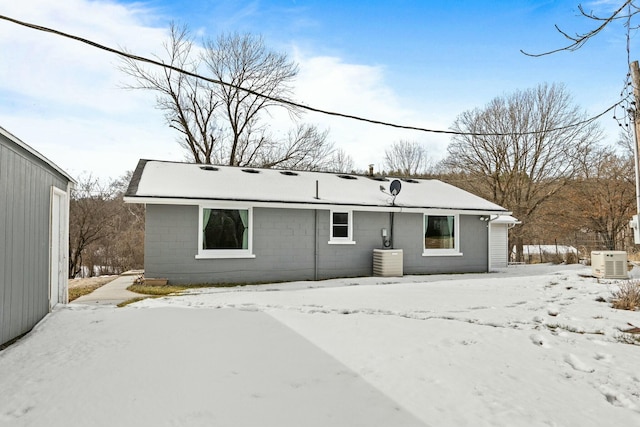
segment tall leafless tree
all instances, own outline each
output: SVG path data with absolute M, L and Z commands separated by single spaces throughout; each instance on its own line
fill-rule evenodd
M 326 170 L 330 172 L 341 173 L 350 173 L 354 171 L 354 163 L 353 159 L 347 152 L 342 149 L 338 149 L 334 151 L 329 167 L 328 166 Z
M 414 141 L 409 141 L 401 140 L 392 144 L 389 148 L 385 150 L 385 167 L 389 173 L 396 173 L 402 176 L 414 176 L 424 174 L 429 166 L 429 159 L 426 150 L 422 144 Z
M 586 115 L 572 101 L 570 96 L 562 85 L 542 84 L 535 88 L 496 98 L 483 108 L 467 111 L 459 115 L 451 128 L 464 134 L 453 136 L 445 163 L 452 172 L 466 176 L 466 188 L 512 211 L 524 224 L 515 229 L 513 234 L 518 254 L 522 253 L 523 237 L 527 231 L 527 222 L 550 197 L 557 193 L 578 173 L 586 158 L 601 138 L 601 129 L 596 122 L 584 122 Z
M 331 157 L 333 146 L 328 140 L 327 133 L 319 130 L 313 125 L 299 123 L 286 140 L 278 140 L 273 137 L 266 122 L 269 112 L 276 107 L 286 109 L 293 118 L 298 118 L 301 111 L 287 103 L 291 100 L 293 81 L 298 71 L 297 65 L 288 59 L 286 54 L 271 51 L 266 47 L 262 38 L 251 34 L 224 34 L 213 40 L 204 40 L 202 47 L 196 44 L 187 27 L 171 24 L 169 41 L 162 44 L 166 60 L 157 57 L 161 61 L 192 74 L 188 75 L 169 68 L 148 68 L 132 59 L 124 59 L 120 70 L 134 79 L 127 88 L 151 90 L 156 93 L 156 105 L 164 114 L 169 125 L 180 133 L 179 144 L 185 148 L 196 163 L 210 163 L 243 166 L 285 167 L 290 164 L 299 167 L 314 167 L 314 160 L 320 163 Z M 220 83 L 215 83 L 193 76 L 204 75 Z

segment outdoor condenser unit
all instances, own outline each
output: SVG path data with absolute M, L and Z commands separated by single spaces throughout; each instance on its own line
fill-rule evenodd
M 403 276 L 403 251 L 400 249 L 373 249 L 373 275 L 376 276 L 388 277 L 399 276 Z
M 611 279 L 624 279 L 628 278 L 627 271 L 627 253 L 624 251 L 591 251 L 591 258 L 592 274 L 598 278 Z

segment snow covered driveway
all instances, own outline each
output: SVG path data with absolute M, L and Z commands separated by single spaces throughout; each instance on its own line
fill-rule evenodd
M 420 421 L 346 367 L 265 313 L 233 310 L 186 310 L 178 308 L 166 308 L 155 310 L 118 309 L 70 306 L 53 314 L 26 340 L 0 354 L 0 425 L 13 426 L 349 426 L 395 425 L 424 426 Z
M 144 301 L 123 309 L 69 306 L 53 313 L 26 338 L 0 354 L 0 426 L 55 425 L 360 426 L 640 426 L 640 346 L 625 344 L 622 329 L 640 325 L 640 312 L 619 311 L 595 299 L 607 298 L 616 285 L 578 276 L 579 268 L 573 267 L 564 271 L 528 276 L 516 267 L 507 274 L 388 279 L 365 278 L 197 291 L 189 295 Z

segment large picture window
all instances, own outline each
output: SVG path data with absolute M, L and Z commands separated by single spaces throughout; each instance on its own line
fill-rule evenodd
M 458 219 L 457 215 L 424 215 L 424 253 L 427 255 L 439 255 L 459 254 L 457 233 L 458 227 L 457 223 Z
M 226 209 L 206 208 L 200 207 L 200 229 L 198 257 L 208 258 L 209 257 L 242 257 L 251 256 L 251 209 Z

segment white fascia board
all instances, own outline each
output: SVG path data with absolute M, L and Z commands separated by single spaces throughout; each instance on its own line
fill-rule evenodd
M 482 210 L 472 210 L 450 209 L 419 207 L 387 206 L 347 205 L 342 205 L 327 203 L 285 203 L 258 201 L 248 201 L 201 199 L 171 198 L 143 197 L 130 197 L 123 197 L 124 203 L 153 204 L 204 206 L 213 206 L 239 208 L 240 207 L 258 207 L 265 208 L 327 210 L 335 210 L 336 208 L 349 209 L 355 211 L 382 212 L 413 213 L 446 214 L 473 215 L 510 215 L 511 212 L 501 211 L 501 212 Z

